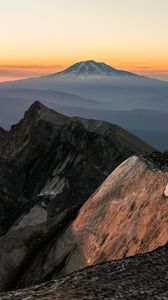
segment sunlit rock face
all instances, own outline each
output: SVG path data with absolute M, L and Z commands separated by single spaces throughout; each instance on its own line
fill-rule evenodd
M 134 155 L 118 167 L 107 179 L 90 199 L 85 204 L 81 209 L 78 216 L 72 225 L 72 230 L 74 237 L 85 259 L 86 265 L 99 263 L 103 261 L 121 258 L 151 251 L 168 242 L 168 202 L 165 194 L 165 190 L 168 180 L 168 172 L 164 172 L 160 170 L 155 170 L 149 167 L 146 162 Z
M 118 259 L 152 251 L 157 248 L 164 245 L 168 242 L 168 203 L 167 198 L 164 193 L 168 181 L 167 162 L 167 155 L 155 154 L 152 156 L 140 157 L 136 156 L 132 156 L 123 163 L 114 171 L 111 174 L 81 208 L 76 218 L 69 227 L 61 232 L 59 236 L 54 238 L 40 253 L 26 271 L 17 287 L 27 286 L 35 282 L 39 282 L 57 277 L 60 274 L 68 273 L 90 265 L 94 265 L 103 262 Z
M 140 255 L 122 260 L 115 261 L 90 267 L 63 277 L 57 280 L 48 282 L 37 286 L 30 287 L 24 290 L 19 290 L 2 294 L 0 294 L 0 299 L 5 300 L 15 300 L 13 299 L 21 300 L 25 299 L 58 300 L 64 299 L 67 300 L 84 300 L 89 299 L 93 300 L 98 299 L 119 299 L 123 300 L 127 299 L 152 300 L 152 299 L 159 300 L 168 299 L 168 287 L 167 283 L 168 273 L 168 245 L 149 254 Z

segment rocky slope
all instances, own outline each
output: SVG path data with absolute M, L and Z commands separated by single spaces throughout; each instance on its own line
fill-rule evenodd
M 46 300 L 48 299 L 57 300 L 66 299 L 64 300 L 79 299 L 101 299 L 99 300 L 108 299 L 126 299 L 131 300 L 135 299 L 144 300 L 159 300 L 168 299 L 168 287 L 167 283 L 168 277 L 168 245 L 152 253 L 129 258 L 95 266 L 81 270 L 62 278 L 39 285 L 33 287 L 28 289 L 15 291 L 0 295 L 0 299 L 5 300 L 11 300 L 15 299 L 19 300 L 30 299 L 37 299 Z
M 138 153 L 151 152 L 153 149 L 126 131 L 117 126 L 105 122 L 75 118 L 69 118 L 53 111 L 36 101 L 25 114 L 24 118 L 8 132 L 1 129 L 0 134 L 0 193 L 5 193 L 7 197 L 14 199 L 19 211 L 21 206 L 37 195 L 44 196 L 50 196 L 56 200 L 59 205 L 59 209 L 68 208 L 74 205 L 81 205 L 108 175 L 112 170 L 133 153 Z M 8 228 L 10 224 L 6 224 L 1 230 L 2 234 Z M 5 203 L 0 202 L 1 208 L 5 213 Z M 13 215 L 9 214 L 9 220 Z
M 28 284 L 30 280 L 29 276 L 31 266 L 36 275 L 30 281 L 44 281 L 63 272 L 72 251 L 72 245 L 75 252 L 74 240 L 64 253 L 61 248 L 56 250 L 60 253 L 55 253 L 55 259 L 52 264 L 49 260 L 46 269 L 42 275 L 37 275 L 41 268 L 36 258 L 43 259 L 45 264 L 50 255 L 48 255 L 53 246 L 57 246 L 57 241 L 62 236 L 64 245 L 64 233 L 78 213 L 79 209 L 89 197 L 110 173 L 115 168 L 132 154 L 139 154 L 150 153 L 153 149 L 120 127 L 101 121 L 65 117 L 47 108 L 36 101 L 25 114 L 24 118 L 8 132 L 0 129 L 0 248 L 0 290 L 6 290 Z M 35 272 L 33 264 L 38 265 Z
M 80 210 L 75 220 L 66 228 L 62 230 L 58 236 L 54 236 L 50 242 L 36 255 L 18 283 L 18 287 L 22 287 L 54 278 L 61 274 L 69 273 L 84 267 L 98 263 L 122 258 L 152 251 L 157 248 L 164 245 L 168 242 L 168 193 L 167 189 L 168 179 L 168 165 L 167 163 L 168 155 L 153 154 L 141 157 L 133 156 L 120 165 L 104 182 L 98 189 L 86 202 Z

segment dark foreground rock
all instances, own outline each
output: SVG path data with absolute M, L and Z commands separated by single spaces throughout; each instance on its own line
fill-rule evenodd
M 19 290 L 0 295 L 0 299 L 5 300 L 24 300 L 28 299 L 55 300 L 62 300 L 60 299 L 69 300 L 75 299 L 84 300 L 93 299 L 105 300 L 103 299 L 138 300 L 168 300 L 168 245 L 152 253 L 141 255 L 123 260 L 115 261 L 87 268 L 56 280 L 52 281 L 23 290 Z
M 84 226 L 96 228 L 96 223 L 100 222 L 99 234 L 102 234 L 102 241 L 107 240 L 107 256 L 101 245 L 100 258 L 96 252 L 94 264 L 111 258 L 108 251 L 109 244 L 113 241 L 111 235 L 106 239 L 107 232 L 114 226 L 106 217 L 106 209 L 102 198 L 101 216 L 96 209 L 88 209 L 90 221 L 85 223 L 85 215 L 79 223 L 80 212 L 76 222 L 71 225 L 77 214 L 79 209 L 104 180 L 117 166 L 134 153 L 141 155 L 145 153 L 152 153 L 153 149 L 120 127 L 101 121 L 70 118 L 57 113 L 47 108 L 36 101 L 25 114 L 24 118 L 8 132 L 0 130 L 0 256 L 0 291 L 8 290 L 18 287 L 24 287 L 36 282 L 42 282 L 72 271 L 92 263 L 87 262 L 86 258 L 88 250 L 86 239 L 91 242 L 92 254 L 96 245 L 91 237 L 92 229 L 88 231 Z M 118 195 L 121 182 L 115 188 Z M 109 197 L 107 202 L 111 203 L 114 199 Z M 131 192 L 129 188 L 127 194 L 128 199 Z M 160 212 L 162 216 L 163 205 L 161 205 Z M 165 186 L 166 176 L 162 178 Z M 155 243 L 155 247 L 159 246 L 161 242 Z M 124 257 L 126 253 L 122 252 L 120 257 Z M 123 219 L 129 217 L 126 213 Z M 116 183 L 119 182 L 116 175 Z

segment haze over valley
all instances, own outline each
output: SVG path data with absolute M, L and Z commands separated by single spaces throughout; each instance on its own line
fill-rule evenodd
M 62 113 L 72 116 L 77 116 L 105 120 L 119 125 L 131 131 L 146 142 L 163 151 L 167 149 L 166 141 L 168 136 L 168 83 L 138 75 L 125 71 L 117 70 L 111 67 L 106 64 L 93 61 L 84 61 L 74 65 L 64 71 L 39 78 L 18 81 L 0 84 L 0 103 L 1 107 L 0 114 L 0 123 L 2 127 L 9 129 L 11 125 L 19 121 L 25 111 L 35 100 L 39 100 L 50 107 Z

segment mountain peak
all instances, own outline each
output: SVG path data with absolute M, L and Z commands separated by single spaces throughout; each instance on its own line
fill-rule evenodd
M 31 105 L 28 110 L 31 111 L 38 111 L 44 108 L 46 108 L 45 105 L 43 105 L 40 101 L 36 100 L 37 101 L 34 101 Z
M 70 76 L 87 78 L 90 77 L 101 77 L 120 76 L 124 77 L 127 76 L 132 77 L 139 76 L 135 74 L 127 71 L 118 70 L 110 66 L 103 62 L 99 62 L 92 60 L 86 60 L 88 61 L 84 61 L 78 62 L 74 64 L 68 68 L 63 71 L 54 74 L 48 75 L 51 77 L 66 77 Z

